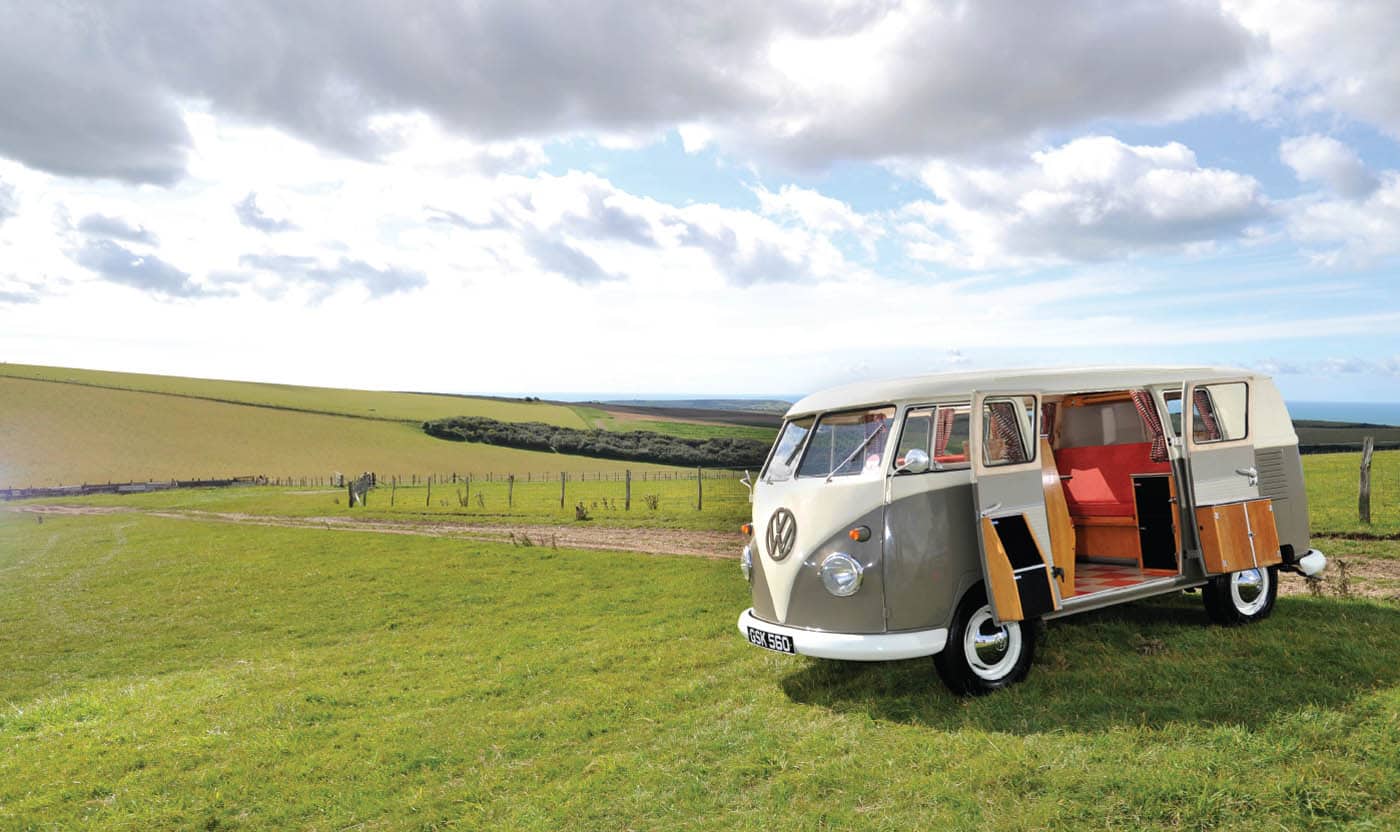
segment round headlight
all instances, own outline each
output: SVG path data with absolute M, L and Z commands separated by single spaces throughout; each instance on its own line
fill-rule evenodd
M 835 596 L 846 597 L 855 594 L 861 586 L 863 571 L 861 564 L 849 555 L 837 552 L 824 559 L 819 570 L 822 581 L 828 592 Z
M 746 580 L 752 581 L 752 567 L 753 563 L 752 548 L 752 544 L 746 544 L 742 551 L 741 555 L 740 564 L 741 570 Z

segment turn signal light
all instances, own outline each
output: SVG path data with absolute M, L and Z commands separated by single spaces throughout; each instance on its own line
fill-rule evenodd
M 865 526 L 859 526 L 849 530 L 848 535 L 851 540 L 858 542 L 863 542 L 869 540 L 871 533 L 869 527 Z
M 752 524 L 746 523 L 741 525 L 741 532 L 745 535 L 752 535 L 753 528 Z

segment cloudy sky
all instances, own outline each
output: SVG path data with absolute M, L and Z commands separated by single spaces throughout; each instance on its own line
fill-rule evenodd
M 0 361 L 359 387 L 487 392 L 796 393 L 865 376 L 1018 365 L 1209 362 L 1269 369 L 1292 400 L 1400 400 L 1400 10 L 1394 3 L 1212 2 L 727 2 L 314 2 L 0 2 Z

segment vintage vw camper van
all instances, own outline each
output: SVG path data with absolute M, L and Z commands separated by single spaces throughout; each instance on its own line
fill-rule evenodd
M 753 520 L 741 564 L 752 590 L 752 607 L 739 616 L 738 629 L 752 644 L 766 649 L 831 659 L 871 661 L 931 656 L 942 681 L 959 694 L 982 694 L 1022 680 L 1030 669 L 1038 622 L 1199 586 L 1210 619 L 1223 624 L 1245 624 L 1271 614 L 1281 569 L 1316 575 L 1327 560 L 1310 546 L 1307 503 L 1297 440 L 1282 398 L 1268 377 L 1237 369 L 1154 367 L 957 373 L 851 385 L 812 394 L 792 406 L 765 466 L 752 486 Z

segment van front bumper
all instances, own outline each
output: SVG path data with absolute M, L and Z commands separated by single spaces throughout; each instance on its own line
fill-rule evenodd
M 790 639 L 796 653 L 819 658 L 854 661 L 882 661 L 906 659 L 933 655 L 942 651 L 946 645 L 948 633 L 946 628 L 893 633 L 869 634 L 851 634 L 822 632 L 784 626 L 757 619 L 750 608 L 741 614 L 737 623 L 738 630 L 748 640 L 750 627 L 763 632 L 784 636 Z

